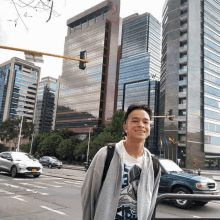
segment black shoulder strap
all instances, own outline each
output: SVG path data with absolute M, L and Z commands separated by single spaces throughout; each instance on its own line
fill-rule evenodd
M 154 178 L 155 180 L 159 171 L 159 159 L 157 157 L 153 156 L 152 157 L 153 164 L 154 174 Z
M 115 147 L 115 143 L 109 143 L 107 147 L 107 154 L 104 167 L 102 179 L 101 186 L 101 188 L 106 177 L 110 164 L 114 154 Z

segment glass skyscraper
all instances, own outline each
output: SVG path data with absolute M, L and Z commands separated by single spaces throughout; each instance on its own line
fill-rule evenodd
M 172 122 L 165 119 L 160 119 L 160 133 L 161 137 L 170 137 L 174 138 L 178 145 L 178 157 L 182 159 L 183 165 L 187 167 L 193 167 L 192 161 L 196 158 L 196 166 L 201 168 L 205 167 L 205 158 L 220 156 L 220 103 L 220 73 L 219 69 L 220 65 L 220 36 L 219 32 L 220 28 L 220 2 L 213 0 L 196 0 L 192 1 L 188 0 L 166 0 L 163 10 L 163 32 L 162 55 L 160 101 L 160 106 L 161 114 L 165 114 L 169 109 L 173 109 L 173 114 L 177 116 Z
M 36 109 L 35 120 L 35 132 L 36 134 L 40 133 L 49 132 L 53 129 L 53 123 L 55 114 L 56 96 L 59 85 L 58 84 L 58 80 L 54 78 L 50 77 L 45 77 L 43 78 L 42 78 L 39 84 L 38 92 Z
M 118 72 L 118 54 L 119 22 L 120 0 L 113 0 L 111 1 L 105 1 L 72 18 L 67 21 L 68 31 L 65 42 L 64 55 L 79 58 L 80 52 L 86 50 L 87 54 L 87 58 L 90 62 L 86 64 L 86 69 L 84 70 L 79 69 L 79 65 L 76 61 L 66 60 L 63 61 L 63 69 L 60 84 L 59 96 L 55 129 L 62 129 L 67 128 L 77 133 L 81 133 L 88 132 L 88 127 L 99 126 L 109 123 L 112 116 L 116 109 L 116 105 L 115 98 L 117 91 L 116 85 Z
M 34 122 L 34 118 L 36 101 L 37 88 L 40 75 L 40 68 L 36 66 L 32 63 L 26 61 L 15 57 L 8 61 L 0 65 L 0 123 L 10 117 L 15 118 L 19 118 L 23 115 L 27 120 Z
M 160 64 L 161 42 L 161 25 L 150 13 L 145 13 L 141 15 L 135 14 L 123 19 L 122 32 L 122 37 L 121 54 L 119 74 L 118 90 L 117 109 L 122 109 L 126 111 L 129 105 L 133 103 L 141 103 L 148 104 L 152 109 L 154 115 L 158 115 L 159 95 Z M 158 153 L 157 149 L 158 147 L 158 119 L 154 119 L 151 125 L 151 134 L 147 141 L 147 147 L 154 153 Z

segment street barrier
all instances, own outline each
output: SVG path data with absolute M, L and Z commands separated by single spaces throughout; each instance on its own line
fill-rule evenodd
M 154 215 L 156 214 L 156 211 L 158 204 L 164 200 L 170 199 L 168 200 L 181 199 L 194 200 L 198 201 L 205 200 L 211 201 L 212 200 L 220 200 L 220 195 L 210 195 L 192 194 L 164 194 L 159 196 L 158 195 L 155 206 Z M 160 220 L 166 220 L 170 219 L 175 220 L 189 220 L 198 219 L 196 218 L 161 218 L 154 218 L 154 217 L 151 219 Z M 215 218 L 217 217 L 210 218 L 212 217 L 204 218 L 198 218 L 201 220 L 220 220 L 220 214 L 219 217 Z

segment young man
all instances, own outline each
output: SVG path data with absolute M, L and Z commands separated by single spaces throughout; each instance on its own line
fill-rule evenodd
M 130 106 L 125 114 L 125 123 L 123 127 L 127 135 L 126 140 L 123 140 L 116 144 L 113 158 L 112 159 L 103 185 L 101 184 L 107 153 L 107 147 L 101 148 L 94 157 L 83 183 L 82 190 L 81 190 L 83 214 L 83 220 L 128 220 L 132 219 L 139 220 L 150 220 L 153 214 L 157 195 L 160 177 L 161 173 L 160 170 L 155 178 L 154 175 L 153 163 L 151 154 L 144 146 L 145 140 L 150 134 L 150 122 L 152 114 L 151 109 L 146 105 L 134 104 Z

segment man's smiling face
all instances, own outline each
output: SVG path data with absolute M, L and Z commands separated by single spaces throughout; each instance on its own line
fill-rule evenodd
M 142 110 L 134 110 L 129 114 L 128 119 L 126 123 L 123 127 L 126 132 L 127 130 L 127 137 L 131 138 L 132 139 L 136 139 L 141 141 L 146 139 L 150 134 L 150 117 L 148 113 L 146 111 Z

